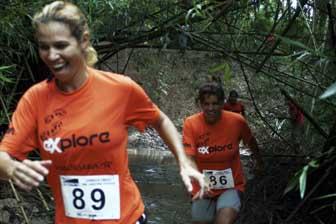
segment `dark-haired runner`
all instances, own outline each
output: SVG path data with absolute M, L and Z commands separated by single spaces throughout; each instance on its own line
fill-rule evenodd
M 224 103 L 223 109 L 229 111 L 233 112 L 238 113 L 245 117 L 245 110 L 244 106 L 241 102 L 237 100 L 239 96 L 238 95 L 237 91 L 233 90 L 229 92 L 229 97 L 226 103 Z
M 208 223 L 225 224 L 233 224 L 237 217 L 241 206 L 240 195 L 245 189 L 245 180 L 239 153 L 239 143 L 241 139 L 249 146 L 253 153 L 253 157 L 256 163 L 256 168 L 260 171 L 262 164 L 257 144 L 245 119 L 239 114 L 223 110 L 224 93 L 221 87 L 216 83 L 206 83 L 200 87 L 199 91 L 198 100 L 202 111 L 185 119 L 183 130 L 183 141 L 186 152 L 196 164 L 194 164 L 205 176 L 207 181 L 210 185 L 210 189 L 206 194 L 207 197 L 203 199 L 197 199 L 198 193 L 198 183 L 194 184 L 192 208 L 192 220 L 193 224 L 204 224 Z

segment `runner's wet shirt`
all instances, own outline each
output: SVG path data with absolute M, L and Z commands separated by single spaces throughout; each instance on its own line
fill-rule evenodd
M 42 160 L 53 160 L 47 180 L 54 196 L 56 209 L 55 222 L 61 224 L 92 223 L 91 219 L 100 224 L 135 223 L 144 211 L 144 206 L 138 189 L 132 178 L 128 167 L 127 140 L 128 135 L 127 128 L 131 125 L 142 131 L 146 126 L 155 122 L 159 119 L 159 110 L 137 84 L 130 79 L 124 76 L 88 68 L 88 78 L 83 86 L 71 93 L 62 92 L 57 88 L 54 80 L 40 82 L 29 89 L 21 99 L 13 115 L 11 124 L 1 143 L 0 148 L 7 151 L 11 156 L 21 160 L 25 158 L 29 152 L 36 148 L 40 151 Z
M 194 158 L 199 170 L 204 174 L 211 186 L 211 190 L 215 193 L 211 196 L 218 196 L 227 189 L 234 188 L 243 192 L 245 188 L 245 180 L 239 153 L 239 143 L 242 138 L 246 144 L 251 140 L 252 136 L 251 131 L 245 119 L 239 114 L 222 110 L 220 121 L 212 125 L 207 124 L 205 121 L 203 112 L 191 116 L 185 119 L 183 130 L 183 142 L 186 153 Z M 193 183 L 193 195 L 199 191 L 199 187 L 197 183 Z

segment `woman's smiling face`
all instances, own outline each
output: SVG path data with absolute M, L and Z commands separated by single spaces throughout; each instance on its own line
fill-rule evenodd
M 47 23 L 41 23 L 37 30 L 37 35 L 39 54 L 41 58 L 48 67 L 53 74 L 56 79 L 62 83 L 70 83 L 74 80 L 76 80 L 76 76 L 80 76 L 82 72 L 86 66 L 84 50 L 86 46 L 87 48 L 86 38 L 82 38 L 84 41 L 79 41 L 72 35 L 68 25 L 61 22 L 51 21 Z

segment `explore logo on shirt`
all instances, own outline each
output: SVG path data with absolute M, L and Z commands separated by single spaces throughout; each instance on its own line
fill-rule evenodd
M 58 137 L 54 138 L 49 138 L 43 141 L 43 148 L 48 152 L 52 154 L 55 152 L 60 153 L 64 151 L 69 148 L 81 147 L 90 146 L 95 144 L 99 142 L 102 143 L 106 143 L 110 142 L 110 133 L 108 132 L 103 132 L 99 133 L 93 134 L 89 136 L 77 136 L 74 134 L 69 138 L 62 138 Z
M 201 146 L 203 147 L 198 147 L 198 149 L 197 149 L 200 154 L 209 154 L 208 148 L 210 147 L 206 146 Z
M 233 148 L 232 144 L 230 143 L 231 144 L 222 145 L 206 146 L 201 146 L 197 148 L 198 153 L 202 154 L 205 155 L 203 154 L 208 154 L 216 152 L 219 152 L 227 150 L 232 150 Z

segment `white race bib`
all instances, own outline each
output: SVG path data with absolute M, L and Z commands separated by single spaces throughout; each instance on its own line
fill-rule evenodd
M 227 168 L 229 169 L 221 170 L 203 170 L 203 173 L 205 177 L 207 182 L 210 183 L 210 188 L 213 189 L 223 189 L 234 188 L 234 181 L 231 168 Z
M 62 194 L 66 216 L 74 218 L 79 218 L 97 220 L 101 220 L 120 219 L 120 198 L 119 175 L 91 175 L 89 176 L 60 176 Z

